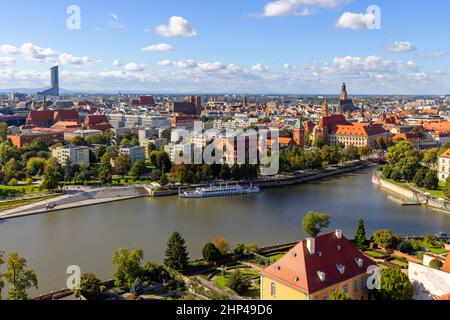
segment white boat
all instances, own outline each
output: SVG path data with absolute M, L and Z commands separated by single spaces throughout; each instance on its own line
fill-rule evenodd
M 203 198 L 218 197 L 233 196 L 251 194 L 259 193 L 261 191 L 259 187 L 254 187 L 252 186 L 248 187 L 244 187 L 237 185 L 233 186 L 227 186 L 223 187 L 223 186 L 216 187 L 212 186 L 207 188 L 198 188 L 194 191 L 188 192 L 190 191 L 183 192 L 178 195 L 182 198 Z

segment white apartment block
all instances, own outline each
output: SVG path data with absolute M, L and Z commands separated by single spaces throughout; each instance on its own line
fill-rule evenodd
M 67 146 L 59 147 L 52 150 L 52 156 L 57 159 L 60 164 L 64 166 L 69 165 L 74 165 L 76 164 L 82 166 L 90 166 L 89 152 L 89 148 L 84 146 L 79 146 L 69 145 Z
M 438 158 L 438 177 L 440 181 L 446 181 L 448 177 L 450 174 L 450 149 L 449 149 Z
M 131 160 L 131 164 L 134 165 L 137 161 L 142 160 L 140 161 L 145 161 L 146 157 L 145 150 L 145 148 L 141 146 L 135 146 L 127 145 L 120 148 L 120 153 L 123 154 L 127 155 L 130 159 Z

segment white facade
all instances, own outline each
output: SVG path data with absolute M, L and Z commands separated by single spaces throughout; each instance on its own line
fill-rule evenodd
M 137 161 L 142 160 L 140 161 L 145 161 L 146 157 L 145 152 L 145 148 L 141 146 L 125 146 L 121 148 L 120 149 L 120 153 L 123 154 L 127 155 L 130 159 L 131 160 L 131 164 L 134 165 Z
M 437 297 L 440 297 L 450 293 L 450 273 L 443 271 L 438 270 L 422 265 L 410 262 L 409 265 L 408 275 L 410 280 L 414 287 L 414 300 L 433 300 Z
M 450 158 L 449 158 L 445 156 L 442 156 L 438 158 L 438 175 L 439 181 L 446 181 L 446 180 L 450 174 Z
M 90 166 L 89 152 L 89 148 L 84 146 L 78 146 L 68 145 L 70 146 L 65 146 L 53 149 L 52 152 L 52 156 L 57 159 L 60 164 L 64 166 L 69 165 L 74 165 L 76 164 L 82 166 Z

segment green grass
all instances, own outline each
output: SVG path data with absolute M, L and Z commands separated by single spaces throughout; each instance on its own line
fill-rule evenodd
M 0 211 L 9 210 L 24 206 L 43 201 L 51 199 L 56 197 L 60 195 L 58 194 L 53 194 L 55 195 L 51 195 L 40 197 L 28 199 L 13 200 L 5 201 L 1 201 L 0 204 Z
M 276 254 L 268 256 L 271 260 L 276 261 L 282 258 L 286 253 L 279 253 L 277 254 Z
M 374 258 L 382 258 L 386 256 L 386 255 L 376 251 L 368 250 L 370 251 L 365 251 L 364 253 Z
M 14 186 L 0 185 L 0 196 L 18 196 L 31 194 L 35 194 L 41 192 L 39 188 L 40 187 L 34 186 L 22 185 Z
M 225 289 L 227 288 L 228 276 L 220 276 L 216 279 L 215 283 L 218 288 Z
M 428 190 L 424 188 L 416 187 L 421 190 L 423 190 L 422 191 L 430 194 L 434 197 L 444 199 L 450 199 L 444 194 L 445 186 L 445 182 L 440 182 L 437 190 Z
M 389 262 L 395 265 L 399 266 L 404 269 L 407 268 L 408 268 L 408 263 L 402 260 L 399 260 L 395 259 L 390 261 Z
M 260 296 L 260 289 L 256 288 L 252 288 L 247 291 L 241 294 L 241 296 L 246 297 L 255 298 L 259 298 Z
M 431 253 L 439 255 L 449 252 L 447 250 L 443 248 L 431 247 L 429 248 L 427 249 L 429 249 Z

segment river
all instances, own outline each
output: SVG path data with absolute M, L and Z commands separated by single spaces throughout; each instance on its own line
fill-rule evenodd
M 252 242 L 262 245 L 267 245 L 295 241 L 304 237 L 300 222 L 305 213 L 311 210 L 330 213 L 332 220 L 330 230 L 340 228 L 349 236 L 353 236 L 357 218 L 362 217 L 365 221 L 368 235 L 378 229 L 386 228 L 403 235 L 420 235 L 442 231 L 450 232 L 450 216 L 425 207 L 400 207 L 388 199 L 389 193 L 379 189 L 370 182 L 374 168 L 317 182 L 293 187 L 266 190 L 260 194 L 237 197 L 190 200 L 173 197 L 152 199 L 148 198 L 137 199 L 8 220 L 0 223 L 0 249 L 8 252 L 16 251 L 28 260 L 29 267 L 36 271 L 40 283 L 38 294 L 65 288 L 67 265 L 79 265 L 83 272 L 92 272 L 104 280 L 109 279 L 113 273 L 111 261 L 112 252 L 121 246 L 143 249 L 146 260 L 162 263 L 166 243 L 169 236 L 175 230 L 182 233 L 187 242 L 191 258 L 200 258 L 203 245 L 216 235 L 223 236 L 233 244 L 240 242 Z

